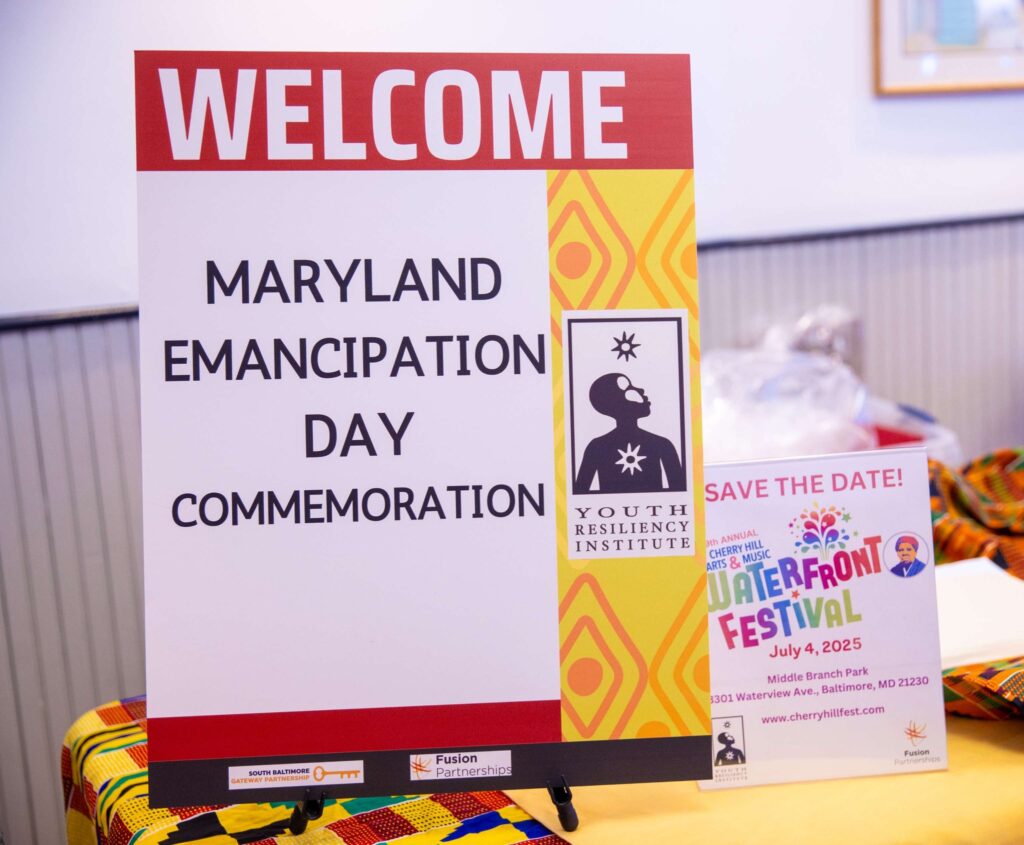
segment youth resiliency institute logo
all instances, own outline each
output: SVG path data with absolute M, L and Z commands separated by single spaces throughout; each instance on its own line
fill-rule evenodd
M 713 779 L 717 782 L 742 781 L 747 779 L 747 771 L 746 740 L 742 715 L 712 718 L 712 729 Z
M 692 460 L 687 407 L 689 359 L 688 353 L 687 312 L 678 308 L 646 311 L 563 311 L 563 322 L 569 559 L 660 557 L 692 554 L 694 540 L 691 517 L 694 500 L 690 475 Z

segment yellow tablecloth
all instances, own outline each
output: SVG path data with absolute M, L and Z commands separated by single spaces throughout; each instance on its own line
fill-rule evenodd
M 949 716 L 947 722 L 950 767 L 947 771 L 701 792 L 693 782 L 589 787 L 572 790 L 582 825 L 576 833 L 562 834 L 546 793 L 540 790 L 511 791 L 508 795 L 535 818 L 576 845 L 648 845 L 692 843 L 762 845 L 824 845 L 957 844 L 970 845 L 1024 845 L 1024 721 L 988 722 Z
M 578 832 L 560 835 L 576 845 L 650 845 L 682 843 L 784 845 L 807 843 L 886 845 L 890 843 L 1024 845 L 1024 720 L 987 721 L 948 716 L 950 769 L 945 771 L 703 792 L 690 782 L 576 788 L 573 793 L 582 824 Z M 461 845 L 520 843 L 559 845 L 560 825 L 545 790 L 518 790 L 506 796 L 498 792 L 428 798 L 359 799 L 335 802 L 302 837 L 279 835 L 291 812 L 287 804 L 262 804 L 151 810 L 147 800 L 145 719 L 143 699 L 115 702 L 84 715 L 70 730 L 63 757 L 69 840 L 79 844 L 134 845 L 162 841 L 176 830 L 176 840 L 232 845 L 264 827 L 260 845 L 278 841 L 369 845 L 390 838 L 391 827 L 410 845 L 457 841 Z M 395 829 L 396 814 L 409 823 Z M 426 816 L 419 806 L 433 808 Z

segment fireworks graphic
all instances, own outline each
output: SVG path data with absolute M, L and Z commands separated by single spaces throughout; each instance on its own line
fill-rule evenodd
M 796 539 L 793 546 L 802 553 L 806 553 L 814 549 L 818 550 L 822 558 L 827 558 L 833 551 L 845 549 L 852 536 L 845 526 L 852 517 L 846 509 L 834 506 L 820 507 L 816 503 L 810 508 L 805 509 L 789 523 L 791 533 Z

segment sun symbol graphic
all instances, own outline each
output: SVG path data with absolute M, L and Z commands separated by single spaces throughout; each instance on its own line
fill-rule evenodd
M 627 336 L 625 331 L 623 331 L 622 338 L 613 338 L 615 345 L 610 350 L 617 353 L 616 360 L 621 358 L 628 361 L 630 357 L 637 358 L 635 350 L 642 345 L 634 341 L 635 333 Z
M 621 450 L 617 450 L 620 455 L 620 460 L 615 462 L 618 465 L 622 466 L 621 472 L 624 473 L 628 470 L 631 476 L 638 471 L 642 472 L 643 468 L 640 466 L 640 462 L 646 459 L 646 456 L 639 455 L 639 444 L 635 447 L 627 443 L 625 451 Z
M 912 745 L 916 747 L 917 743 L 927 738 L 925 733 L 926 725 L 918 726 L 912 720 L 904 731 L 905 735 Z

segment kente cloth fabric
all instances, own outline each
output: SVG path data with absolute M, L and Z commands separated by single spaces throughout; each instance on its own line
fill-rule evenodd
M 1024 718 L 1024 656 L 1006 660 L 953 668 L 943 672 L 945 709 L 949 712 L 978 718 L 995 719 Z
M 930 462 L 931 513 L 936 561 L 937 565 L 977 557 L 987 557 L 1016 577 L 1024 578 L 1024 448 L 1000 450 L 975 459 L 957 472 L 935 461 Z M 1024 716 L 1024 657 L 1013 657 L 1001 661 L 957 667 L 943 671 L 946 710 L 953 713 L 987 719 L 1005 719 Z
M 955 471 L 936 462 L 930 462 L 931 514 L 937 564 L 979 557 L 987 557 L 1017 577 L 1024 578 L 1024 447 L 1013 449 L 1003 449 L 973 460 L 960 470 Z
M 519 842 L 534 845 L 568 845 L 498 791 L 328 800 L 320 819 L 309 822 L 306 832 L 296 837 L 287 831 L 294 804 L 289 802 L 162 808 L 149 807 L 146 702 L 144 696 L 111 702 L 82 715 L 69 729 L 62 748 L 62 774 L 68 845 L 148 845 L 190 843 L 209 845 L 272 845 L 279 842 L 294 845 L 376 845 L 400 839 L 404 845 L 437 845 L 453 841 L 461 845 L 508 845 Z

